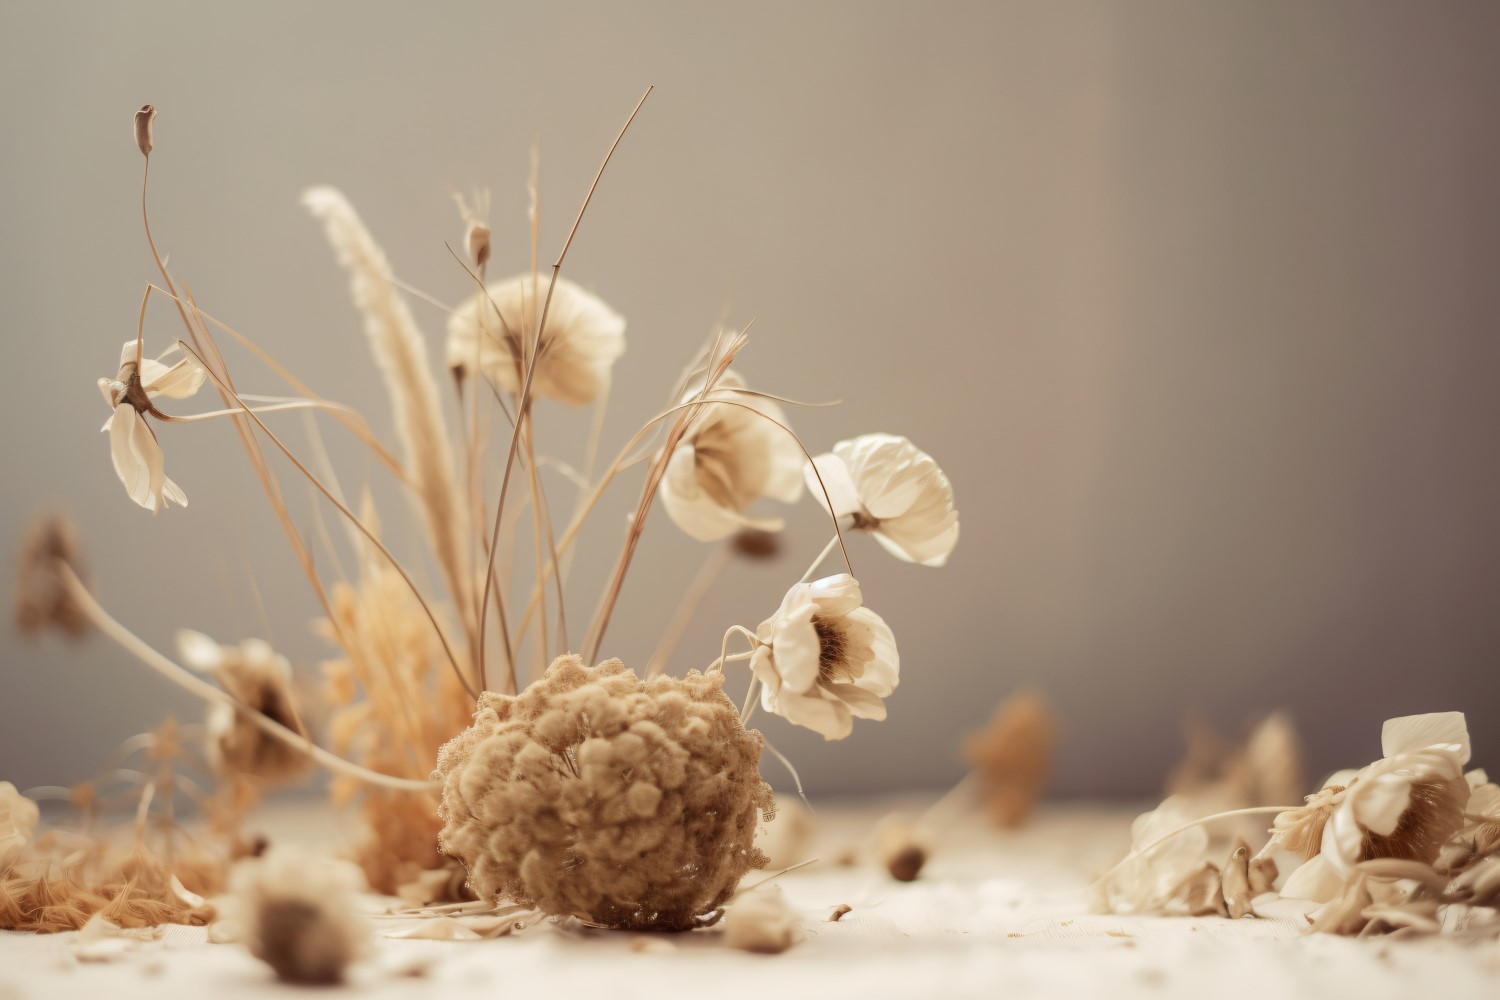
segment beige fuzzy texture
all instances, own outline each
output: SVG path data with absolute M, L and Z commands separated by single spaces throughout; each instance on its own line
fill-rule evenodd
M 443 783 L 441 848 L 468 867 L 470 887 L 480 899 L 508 901 L 615 929 L 679 931 L 715 922 L 744 874 L 765 864 L 765 856 L 752 845 L 758 821 L 774 816 L 773 795 L 758 773 L 763 736 L 741 725 L 738 712 L 722 691 L 722 674 L 653 677 L 643 681 L 615 659 L 591 668 L 571 654 L 557 658 L 542 677 L 517 696 L 483 693 L 473 724 L 442 749 L 437 766 Z
M 357 911 L 354 893 L 362 886 L 358 871 L 346 862 L 274 851 L 266 857 L 242 863 L 233 873 L 231 906 L 226 916 L 252 954 L 272 967 L 281 981 L 309 985 L 328 985 L 343 982 L 347 967 L 366 951 L 370 934 L 369 922 Z
M 799 941 L 801 936 L 801 919 L 786 901 L 780 887 L 769 886 L 744 894 L 729 907 L 725 921 L 725 943 L 730 947 L 754 953 L 775 954 L 786 951 Z
M 1002 828 L 1015 828 L 1024 823 L 1041 797 L 1050 774 L 1057 737 L 1057 722 L 1044 698 L 1037 692 L 1023 691 L 1000 703 L 986 728 L 969 736 L 965 744 L 965 754 L 981 783 L 981 792 L 991 822 Z
M 365 328 L 374 356 L 385 381 L 412 488 L 446 584 L 461 614 L 468 620 L 474 610 L 468 545 L 467 510 L 457 481 L 439 394 L 428 360 L 425 343 L 405 299 L 391 281 L 393 272 L 384 254 L 342 193 L 331 187 L 317 187 L 304 192 L 303 203 L 325 225 L 327 236 L 340 262 L 350 273 L 352 298 L 365 316 Z

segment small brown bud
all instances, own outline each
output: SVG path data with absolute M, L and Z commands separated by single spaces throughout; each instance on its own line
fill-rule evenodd
M 779 534 L 760 530 L 747 528 L 733 536 L 732 543 L 736 554 L 751 560 L 765 560 L 773 558 L 779 554 L 781 546 Z
M 926 840 L 908 820 L 895 816 L 884 819 L 877 830 L 876 841 L 877 855 L 892 878 L 904 882 L 911 882 L 918 878 L 929 857 L 929 850 Z
M 467 241 L 470 254 L 477 267 L 484 267 L 490 258 L 491 246 L 491 231 L 487 224 L 473 221 L 468 228 Z
M 135 113 L 134 124 L 135 136 L 138 147 L 144 156 L 149 157 L 153 147 L 153 122 L 156 112 L 154 106 L 150 104 L 145 104 Z

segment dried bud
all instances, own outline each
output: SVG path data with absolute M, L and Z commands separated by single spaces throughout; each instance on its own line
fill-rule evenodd
M 251 954 L 270 965 L 283 982 L 311 985 L 342 983 L 347 967 L 366 951 L 369 927 L 356 907 L 354 893 L 363 887 L 363 878 L 350 863 L 271 851 L 266 857 L 241 863 L 233 872 L 227 920 L 237 928 Z
M 1230 918 L 1237 919 L 1253 913 L 1251 902 L 1253 898 L 1250 871 L 1250 849 L 1243 839 L 1239 839 L 1234 849 L 1226 862 L 1221 874 L 1221 892 L 1225 908 Z
M 735 554 L 751 560 L 765 560 L 773 558 L 778 555 L 781 547 L 779 534 L 755 529 L 744 529 L 734 536 L 732 542 Z
M 490 258 L 491 246 L 491 232 L 489 226 L 481 222 L 475 221 L 470 223 L 467 234 L 467 242 L 470 254 L 476 265 L 481 268 L 485 266 Z
M 156 112 L 154 106 L 150 104 L 145 104 L 136 112 L 134 120 L 134 128 L 137 145 L 144 156 L 149 157 L 153 147 L 153 122 Z
M 876 838 L 877 854 L 891 876 L 898 881 L 909 882 L 916 880 L 928 860 L 929 852 L 926 842 L 909 822 L 893 816 L 883 821 Z
M 59 512 L 40 516 L 30 527 L 22 547 L 16 596 L 16 621 L 24 635 L 37 635 L 49 629 L 55 629 L 75 639 L 88 633 L 90 622 L 84 611 L 74 599 L 60 568 L 66 566 L 87 583 L 87 574 L 82 567 L 76 534 L 70 521 Z

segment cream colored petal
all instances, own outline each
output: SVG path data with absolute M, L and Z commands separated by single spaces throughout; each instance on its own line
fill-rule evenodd
M 887 709 L 882 699 L 859 685 L 854 684 L 836 683 L 828 685 L 827 689 L 846 705 L 852 715 L 858 718 L 880 721 L 887 718 Z
M 698 541 L 710 542 L 724 539 L 746 527 L 756 527 L 762 530 L 779 530 L 782 526 L 780 519 L 751 519 L 718 503 L 697 481 L 697 459 L 693 445 L 685 443 L 678 446 L 670 460 L 658 493 L 669 516 L 682 531 Z
M 796 607 L 778 621 L 773 642 L 776 668 L 787 688 L 794 692 L 805 692 L 814 688 L 819 675 L 821 644 L 812 620 L 818 608 L 810 602 Z
M 179 629 L 176 635 L 176 640 L 179 656 L 183 663 L 194 670 L 211 673 L 222 666 L 226 655 L 220 644 L 204 633 L 189 629 Z
M 164 455 L 153 430 L 143 417 L 138 417 L 138 429 L 134 435 L 134 444 L 144 463 L 148 475 L 149 489 L 153 502 L 152 513 L 158 513 L 167 506 L 164 496 L 168 482 L 164 469 Z M 172 490 L 180 496 L 181 492 L 173 483 Z
M 820 692 L 815 688 L 812 694 L 799 694 L 783 689 L 774 711 L 791 722 L 819 733 L 827 740 L 836 740 L 846 738 L 852 730 L 853 717 L 848 707 L 842 702 L 835 699 L 822 697 Z
M 550 343 L 540 360 L 532 382 L 532 394 L 578 407 L 593 402 L 609 384 L 612 366 L 625 349 L 625 320 L 602 300 L 567 279 L 558 278 L 547 311 L 545 339 Z M 522 275 L 489 285 L 485 293 L 475 293 L 449 319 L 446 354 L 450 368 L 472 368 L 477 354 L 484 373 L 505 391 L 515 393 L 520 387 L 513 345 L 505 330 L 529 343 L 546 299 L 549 277 Z
M 893 632 L 882 618 L 870 609 L 861 607 L 848 616 L 847 620 L 868 631 L 868 639 L 872 653 L 872 658 L 863 665 L 862 672 L 854 683 L 880 698 L 889 697 L 898 686 L 900 665 L 897 647 Z
M 151 396 L 164 396 L 176 399 L 183 399 L 194 395 L 203 385 L 207 377 L 205 370 L 192 359 L 184 359 L 169 367 L 150 360 L 143 363 L 142 386 Z
M 1402 717 L 1386 720 L 1382 730 L 1382 750 L 1385 757 L 1431 748 L 1454 754 L 1459 765 L 1466 764 L 1470 757 L 1469 735 L 1464 714 L 1460 712 L 1447 712 Z
M 170 478 L 164 478 L 162 489 L 163 508 L 174 503 L 182 508 L 188 506 L 188 500 L 183 490 Z
M 1301 864 L 1291 872 L 1279 893 L 1283 897 L 1324 902 L 1331 901 L 1341 893 L 1344 885 L 1344 876 L 1334 869 L 1324 854 L 1319 854 Z
M 151 489 L 151 474 L 147 454 L 155 443 L 141 415 L 127 403 L 116 407 L 109 429 L 112 461 L 117 474 L 131 500 L 148 510 L 155 510 L 157 501 Z M 159 457 L 160 451 L 157 446 L 156 452 Z
M 830 453 L 818 456 L 804 467 L 805 482 L 809 492 L 818 503 L 839 518 L 864 511 L 857 490 L 844 461 L 836 455 Z M 831 499 L 833 507 L 828 506 Z
M 800 586 L 802 598 L 816 604 L 820 614 L 832 617 L 843 617 L 862 605 L 862 591 L 856 579 L 847 573 L 841 573 L 819 579 Z
M 767 699 L 774 700 L 781 688 L 781 678 L 778 672 L 772 648 L 768 646 L 759 646 L 753 654 L 750 663 L 752 674 L 762 685 L 762 703 L 769 709 L 770 703 Z
M 1411 775 L 1396 773 L 1377 775 L 1361 781 L 1349 790 L 1346 808 L 1350 810 L 1357 825 L 1380 836 L 1390 836 L 1395 830 L 1401 816 L 1410 804 L 1412 788 Z
M 885 519 L 905 514 L 934 483 L 935 463 L 905 438 L 888 434 L 876 433 L 837 443 L 833 452 L 844 461 L 865 508 L 877 518 Z
M 116 380 L 104 378 L 97 379 L 97 385 L 106 404 L 113 410 L 117 401 L 117 393 L 123 392 L 124 386 Z M 107 429 L 108 422 L 104 425 Z
M 119 368 L 124 368 L 126 364 L 135 362 L 137 357 L 137 338 L 132 338 L 124 342 L 120 356 Z M 142 352 L 142 360 L 145 360 L 143 350 Z
M 874 534 L 877 541 L 890 553 L 900 559 L 930 567 L 944 566 L 960 538 L 957 512 L 950 509 L 937 513 L 940 504 L 929 506 L 920 505 L 908 514 L 882 522 Z

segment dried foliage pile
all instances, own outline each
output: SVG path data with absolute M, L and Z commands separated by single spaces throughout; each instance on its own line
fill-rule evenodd
M 1195 814 L 1179 804 L 1185 794 L 1206 794 L 1212 802 L 1226 795 L 1225 786 L 1285 789 L 1285 740 L 1260 734 L 1241 753 L 1232 755 L 1218 782 L 1186 782 L 1196 792 L 1180 793 L 1137 820 L 1131 854 L 1095 884 L 1097 907 L 1109 912 L 1152 912 L 1239 917 L 1255 914 L 1257 908 L 1296 906 L 1306 913 L 1310 931 L 1365 936 L 1392 933 L 1500 937 L 1500 790 L 1482 770 L 1463 771 L 1471 756 L 1467 726 L 1460 712 L 1388 719 L 1381 737 L 1385 756 L 1362 769 L 1337 772 L 1299 806 L 1265 806 Z M 1271 828 L 1257 835 L 1263 846 L 1255 854 L 1243 838 L 1236 843 L 1221 868 L 1210 860 L 1209 826 L 1274 812 Z M 1197 767 L 1188 767 L 1173 780 L 1180 784 Z

